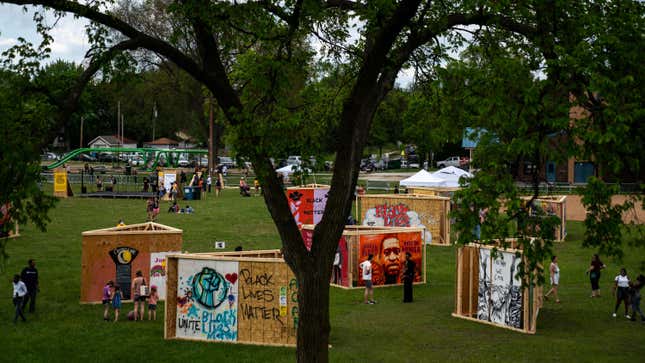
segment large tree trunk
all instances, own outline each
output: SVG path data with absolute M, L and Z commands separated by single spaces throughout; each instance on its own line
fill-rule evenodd
M 328 362 L 328 354 L 329 336 L 331 328 L 329 318 L 329 284 L 331 273 L 327 265 L 316 261 L 307 271 L 303 271 L 297 274 L 297 280 L 299 284 L 298 296 L 299 302 L 299 320 L 297 330 L 297 344 L 298 348 L 296 353 L 298 362 Z

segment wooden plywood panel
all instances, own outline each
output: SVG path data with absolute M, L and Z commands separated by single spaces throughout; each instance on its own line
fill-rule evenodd
M 133 279 L 137 270 L 141 270 L 146 281 L 150 281 L 150 252 L 159 252 L 180 251 L 182 247 L 182 235 L 177 233 L 165 233 L 161 230 L 160 233 L 134 234 L 128 234 L 108 233 L 104 235 L 95 233 L 82 236 L 81 277 L 81 302 L 101 302 L 102 287 L 109 279 L 116 282 L 117 270 L 121 271 L 110 254 L 111 251 L 121 250 L 125 248 L 130 248 L 127 252 L 122 252 L 122 262 L 126 262 L 130 269 L 131 279 Z M 130 286 L 121 286 L 122 290 L 130 288 Z
M 177 258 L 167 258 L 167 279 L 166 292 L 165 315 L 164 323 L 165 327 L 164 332 L 165 330 L 164 337 L 167 339 L 176 337 L 176 326 L 175 322 L 177 309 Z
M 448 213 L 449 213 L 449 198 L 432 196 L 414 195 L 366 195 L 364 196 L 359 196 L 360 214 L 361 223 L 364 225 L 381 224 L 387 226 L 423 226 L 432 234 L 432 243 L 439 245 L 450 245 Z
M 238 342 L 251 342 L 251 329 L 252 327 L 250 321 L 246 316 L 248 289 L 244 281 L 246 274 L 252 275 L 252 262 L 242 261 L 239 264 L 239 270 L 238 277 L 240 281 L 239 283 L 238 298 Z

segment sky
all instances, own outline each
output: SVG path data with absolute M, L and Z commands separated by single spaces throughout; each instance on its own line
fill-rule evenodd
M 89 46 L 85 32 L 84 27 L 88 22 L 83 19 L 76 19 L 72 16 L 68 15 L 60 20 L 51 33 L 54 39 L 54 43 L 51 46 L 52 51 L 50 57 L 52 61 L 60 59 L 71 61 L 78 63 L 82 62 Z M 33 10 L 24 13 L 22 6 L 10 5 L 0 5 L 0 53 L 6 50 L 17 43 L 18 37 L 22 37 L 31 42 L 37 47 L 42 38 L 36 31 L 35 21 L 33 21 L 34 7 L 29 7 Z M 50 11 L 47 18 L 50 25 L 55 19 Z
M 59 21 L 51 32 L 55 42 L 51 45 L 52 51 L 49 58 L 52 62 L 60 59 L 80 63 L 84 60 L 84 55 L 88 51 L 89 46 L 84 27 L 89 23 L 86 19 L 75 19 L 72 15 L 67 15 Z M 0 4 L 0 54 L 17 43 L 18 36 L 24 38 L 37 46 L 42 39 L 37 32 L 33 16 L 35 9 L 43 9 L 39 7 L 30 7 L 26 13 L 21 6 Z M 400 71 L 396 84 L 404 88 L 412 82 L 414 74 L 413 69 Z M 47 12 L 48 24 L 52 24 L 55 20 L 52 12 Z

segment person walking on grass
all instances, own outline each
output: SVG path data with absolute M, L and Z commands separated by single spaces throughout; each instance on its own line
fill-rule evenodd
M 364 301 L 365 304 L 375 304 L 373 296 L 372 271 L 372 264 L 373 254 L 369 254 L 367 260 L 363 261 L 360 265 L 362 273 L 362 278 L 365 284 Z
M 600 297 L 599 282 L 600 277 L 602 268 L 603 269 L 607 267 L 600 261 L 598 254 L 594 254 L 589 268 L 586 273 L 589 274 L 592 292 L 591 293 L 591 298 Z
M 23 281 L 21 281 L 20 275 L 15 274 L 13 278 L 13 303 L 15 307 L 15 311 L 14 324 L 17 324 L 18 317 L 22 317 L 23 322 L 26 322 L 26 318 L 24 317 L 23 310 L 23 305 L 24 305 L 23 301 L 27 293 L 27 288 Z
M 102 295 L 102 303 L 104 307 L 104 312 L 103 317 L 105 321 L 109 321 L 109 308 L 111 303 L 112 291 L 114 285 L 113 281 L 109 280 L 103 288 Z
M 641 310 L 640 305 L 641 298 L 640 291 L 645 284 L 645 277 L 641 273 L 635 281 L 630 284 L 630 296 L 632 308 L 632 313 L 631 320 L 636 321 L 637 313 L 641 317 L 641 321 L 645 324 L 645 316 Z
M 119 313 L 121 308 L 122 302 L 122 294 L 119 285 L 114 285 L 114 288 L 111 297 L 112 302 L 112 306 L 114 310 L 115 317 L 113 322 L 117 322 L 119 318 Z
M 544 297 L 547 301 L 549 296 L 549 295 L 553 294 L 555 298 L 555 303 L 560 303 L 558 295 L 558 290 L 560 274 L 560 271 L 557 260 L 557 256 L 553 256 L 552 259 L 549 270 L 550 270 L 550 279 L 552 287 L 551 288 Z
M 625 306 L 624 310 L 626 319 L 631 319 L 628 313 L 629 301 L 629 290 L 630 282 L 625 268 L 621 268 L 620 274 L 615 277 L 615 281 L 613 290 L 613 294 L 616 298 L 616 303 L 614 312 L 611 316 L 616 317 L 617 315 L 617 311 L 623 301 Z
M 38 270 L 36 268 L 36 264 L 34 259 L 30 259 L 27 266 L 22 270 L 21 275 L 21 280 L 27 288 L 27 295 L 25 296 L 23 304 L 24 309 L 29 302 L 29 312 L 31 313 L 35 312 L 36 297 L 39 290 Z
M 148 304 L 148 320 L 156 320 L 156 310 L 157 304 L 159 297 L 156 286 L 152 284 L 149 297 Z

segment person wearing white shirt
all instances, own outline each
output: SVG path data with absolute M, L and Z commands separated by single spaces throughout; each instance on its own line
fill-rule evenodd
M 614 312 L 613 317 L 617 317 L 617 311 L 623 301 L 625 305 L 625 317 L 628 319 L 632 318 L 628 315 L 629 295 L 629 279 L 626 272 L 626 268 L 621 268 L 619 275 L 615 277 L 615 282 L 614 286 L 613 293 L 616 297 L 616 303 Z
M 364 302 L 366 304 L 375 304 L 373 297 L 372 271 L 372 265 L 371 261 L 373 258 L 373 254 L 369 254 L 367 260 L 363 261 L 360 265 L 361 270 L 362 274 L 362 279 L 365 283 Z
M 19 316 L 21 317 L 23 321 L 26 321 L 22 311 L 24 298 L 27 293 L 27 288 L 25 284 L 20 280 L 20 275 L 15 274 L 13 280 L 13 301 L 15 308 L 15 313 L 14 324 L 16 324 Z

